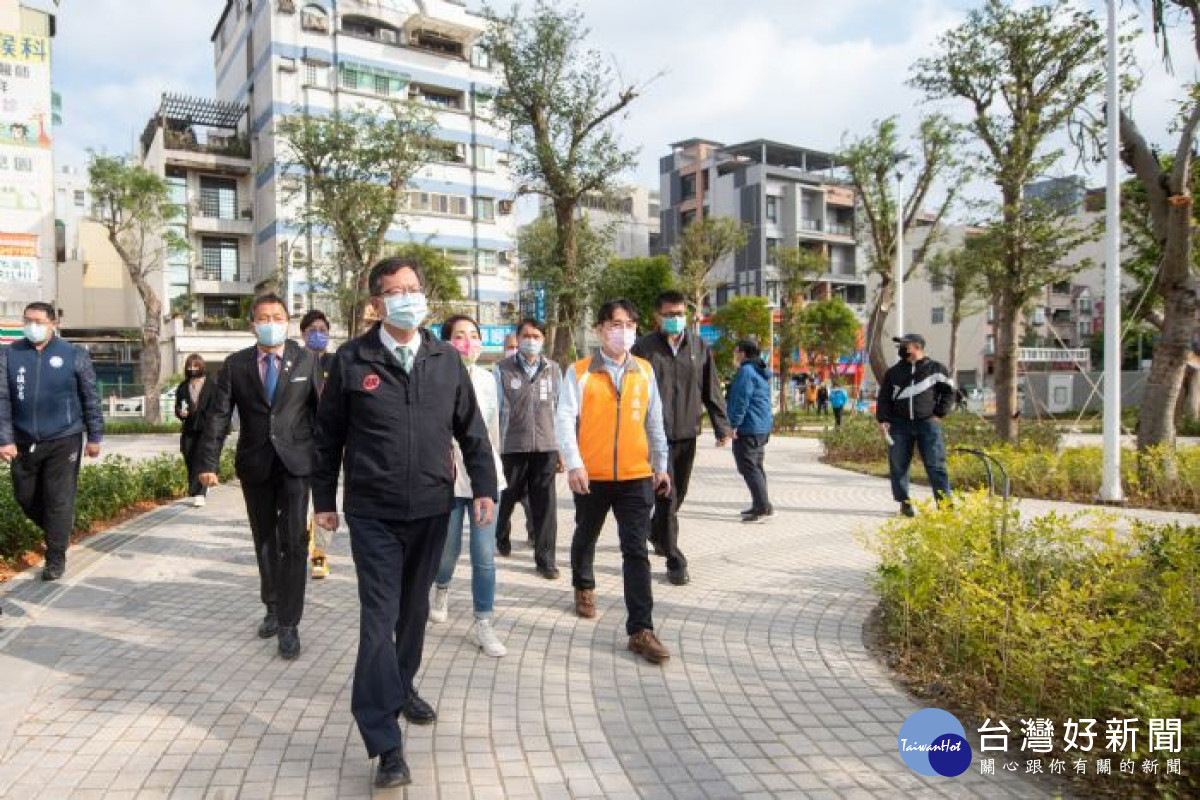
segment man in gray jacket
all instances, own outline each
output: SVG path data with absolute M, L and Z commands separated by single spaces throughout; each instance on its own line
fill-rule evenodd
M 505 473 L 506 487 L 501 496 L 497 528 L 497 549 L 503 556 L 512 552 L 509 534 L 511 514 L 516 503 L 527 494 L 531 515 L 536 568 L 539 574 L 548 579 L 556 579 L 560 575 L 556 565 L 557 526 L 555 508 L 555 476 L 560 462 L 555 434 L 555 414 L 562 376 L 558 365 L 541 354 L 545 339 L 543 326 L 537 320 L 527 319 L 518 328 L 519 353 L 496 364 L 495 370 L 500 421 L 501 457 Z

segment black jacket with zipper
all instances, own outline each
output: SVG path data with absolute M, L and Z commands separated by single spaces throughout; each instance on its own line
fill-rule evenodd
M 475 497 L 498 498 L 497 475 L 487 429 L 480 413 L 471 380 L 458 352 L 423 329 L 418 353 L 407 375 L 383 345 L 378 324 L 363 335 L 346 343 L 336 352 L 321 398 L 317 424 L 316 461 L 311 483 L 316 512 L 337 511 L 337 481 L 344 466 L 343 511 L 349 515 L 401 521 L 421 519 L 450 513 L 455 491 L 451 441 L 458 441 Z
M 914 363 L 903 360 L 892 366 L 885 374 L 878 396 L 876 412 L 877 421 L 890 422 L 896 420 L 917 421 L 945 417 L 951 410 L 954 394 L 954 383 L 944 366 L 938 362 L 926 357 Z
M 665 333 L 656 331 L 639 338 L 631 353 L 650 362 L 654 370 L 663 406 L 664 426 L 668 440 L 677 441 L 697 438 L 701 432 L 702 412 L 707 409 L 717 440 L 729 437 L 731 427 L 712 352 L 705 342 L 690 331 L 684 334 L 678 354 L 674 352 Z

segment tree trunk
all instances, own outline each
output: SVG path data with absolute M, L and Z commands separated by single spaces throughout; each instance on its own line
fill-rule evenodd
M 571 288 L 578 277 L 576 273 L 578 248 L 575 214 L 575 203 L 567 200 L 556 200 L 554 204 L 556 231 L 556 254 L 564 285 Z M 552 354 L 553 359 L 564 366 L 570 363 L 574 353 L 574 327 L 579 323 L 577 298 L 572 294 L 563 293 L 558 299 L 558 312 L 555 325 L 556 329 Z
M 792 312 L 790 304 L 783 300 L 780 310 L 780 329 L 779 334 L 780 346 L 778 350 L 780 383 L 779 402 L 780 414 L 788 413 L 789 406 L 791 382 L 789 372 L 791 354 L 794 348 L 794 343 L 789 331 L 793 329 Z
M 882 345 L 885 331 L 893 300 L 892 279 L 890 275 L 882 275 L 874 305 L 868 318 L 868 339 L 865 343 L 868 361 L 877 386 L 881 386 L 889 365 L 887 357 Z
M 162 422 L 162 412 L 160 400 L 161 388 L 161 356 L 160 343 L 161 321 L 157 315 L 152 321 L 147 321 L 142 329 L 142 347 L 139 362 L 139 376 L 143 389 L 143 419 L 148 423 L 156 424 Z
M 951 323 L 949 353 L 947 368 L 951 379 L 955 381 L 955 385 L 957 388 L 957 360 L 958 356 L 960 320 L 954 319 Z
M 997 301 L 996 330 L 996 345 L 993 376 L 996 395 L 996 408 L 995 429 L 1003 441 L 1016 442 L 1019 426 L 1017 415 L 1020 410 L 1017 404 L 1017 383 L 1019 308 L 1016 298 L 1008 291 L 1002 291 Z
M 1186 392 L 1181 415 L 1184 419 L 1193 420 L 1200 418 L 1200 362 L 1190 364 L 1186 372 L 1184 384 Z

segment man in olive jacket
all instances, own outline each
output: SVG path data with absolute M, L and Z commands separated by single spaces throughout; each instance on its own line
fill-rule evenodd
M 641 338 L 632 349 L 634 355 L 650 361 L 657 379 L 663 405 L 664 424 L 670 448 L 669 467 L 673 491 L 668 497 L 656 497 L 650 540 L 657 554 L 666 556 L 669 582 L 678 586 L 690 582 L 686 559 L 679 546 L 678 511 L 686 496 L 695 457 L 703 410 L 707 409 L 719 447 L 729 442 L 731 430 L 712 352 L 701 338 L 687 331 L 687 300 L 678 291 L 666 291 L 658 297 L 656 306 L 658 330 Z

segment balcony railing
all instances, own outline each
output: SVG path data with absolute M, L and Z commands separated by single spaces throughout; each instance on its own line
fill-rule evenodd
M 800 227 L 802 230 L 818 232 L 823 231 L 823 223 L 821 220 L 801 218 Z
M 247 138 L 239 136 L 220 137 L 211 135 L 206 142 L 199 142 L 193 133 L 167 130 L 164 134 L 164 143 L 167 149 L 238 158 L 250 158 L 250 144 Z
M 836 223 L 830 223 L 828 226 L 828 232 L 832 234 L 847 236 L 853 236 L 853 226 L 851 225 Z

